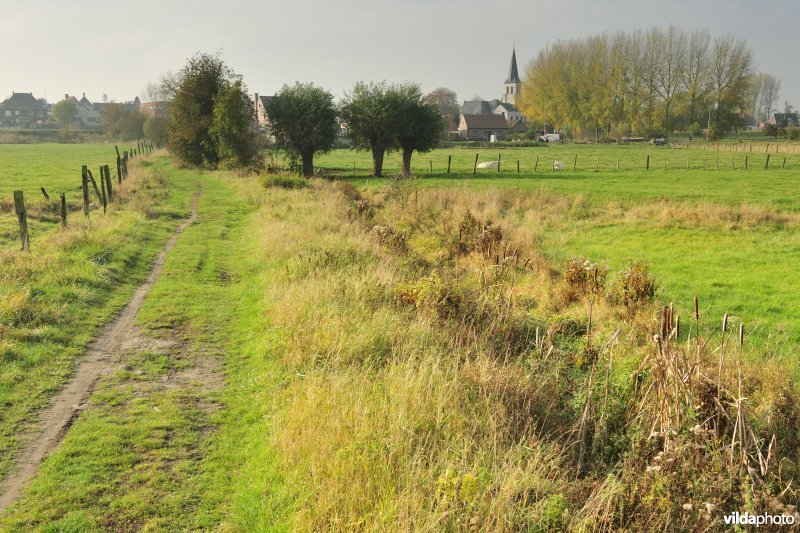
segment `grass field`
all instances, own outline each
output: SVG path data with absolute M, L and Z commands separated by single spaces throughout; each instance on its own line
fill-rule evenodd
M 659 297 L 688 311 L 696 294 L 710 315 L 721 318 L 726 312 L 743 317 L 755 338 L 800 343 L 800 305 L 794 295 L 800 293 L 800 280 L 791 274 L 800 257 L 800 154 L 788 154 L 783 169 L 783 155 L 770 154 L 770 168 L 765 171 L 766 153 L 712 151 L 644 146 L 555 145 L 538 148 L 503 149 L 479 152 L 479 161 L 496 160 L 498 153 L 508 166 L 500 170 L 479 170 L 476 176 L 470 171 L 476 154 L 454 149 L 414 155 L 414 168 L 421 188 L 465 191 L 478 210 L 485 202 L 484 195 L 506 195 L 504 218 L 525 227 L 549 261 L 557 267 L 573 256 L 587 257 L 619 271 L 630 259 L 647 261 L 661 285 Z M 317 159 L 317 166 L 334 172 L 377 191 L 391 182 L 367 177 L 371 163 L 368 152 L 337 151 Z M 554 172 L 549 169 L 554 159 L 567 162 L 568 170 Z M 398 157 L 389 156 L 386 176 L 397 172 Z M 452 175 L 442 174 L 452 154 Z M 356 161 L 355 179 L 346 163 Z M 530 168 L 538 155 L 539 171 L 535 173 Z M 651 155 L 651 171 L 645 170 L 647 154 Z M 433 159 L 434 175 L 424 166 Z M 578 158 L 577 171 L 571 171 L 576 153 Z M 521 173 L 516 173 L 516 161 L 521 160 Z M 600 157 L 600 172 L 593 171 Z M 716 157 L 720 157 L 720 170 L 716 170 Z M 749 169 L 743 169 L 746 155 Z M 616 171 L 617 158 L 622 170 Z
M 81 165 L 87 165 L 97 177 L 101 165 L 107 164 L 114 169 L 111 174 L 116 178 L 115 162 L 116 156 L 114 144 L 0 144 L 0 197 L 10 196 L 12 191 L 21 190 L 31 199 L 41 197 L 40 187 L 45 187 L 51 197 L 57 198 L 60 192 L 75 194 L 75 202 L 80 195 L 81 185 Z M 121 145 L 120 150 L 127 149 Z
M 58 225 L 60 193 L 65 193 L 70 213 L 82 218 L 81 166 L 86 164 L 97 179 L 100 165 L 108 164 L 112 171 L 113 180 L 116 184 L 116 152 L 113 144 L 0 144 L 0 248 L 10 247 L 19 242 L 18 229 L 13 209 L 13 190 L 23 190 L 29 213 L 30 236 L 34 245 Z M 43 186 L 51 197 L 46 202 L 40 190 Z M 93 191 L 91 201 L 97 202 Z M 120 147 L 121 151 L 127 148 Z
M 795 402 L 800 366 L 789 351 L 777 352 L 750 341 L 750 321 L 742 347 L 734 339 L 740 319 L 732 316 L 724 333 L 710 302 L 702 304 L 700 325 L 683 313 L 681 343 L 665 336 L 656 344 L 658 306 L 631 276 L 621 281 L 638 295 L 631 303 L 616 298 L 612 285 L 620 267 L 613 263 L 608 285 L 600 287 L 563 275 L 566 248 L 623 246 L 635 252 L 676 248 L 687 238 L 712 251 L 705 260 L 732 253 L 711 237 L 725 230 L 744 242 L 749 261 L 759 253 L 756 240 L 778 248 L 781 231 L 794 232 L 795 212 L 719 199 L 615 198 L 610 192 L 538 190 L 532 177 L 492 188 L 493 179 L 330 182 L 315 180 L 300 190 L 264 189 L 254 177 L 176 169 L 167 158 L 153 158 L 141 170 L 164 194 L 143 218 L 141 209 L 92 217 L 93 225 L 116 219 L 115 233 L 90 231 L 78 248 L 54 243 L 48 261 L 53 274 L 29 273 L 31 255 L 6 250 L 6 279 L 16 284 L 0 321 L 14 336 L 2 354 L 6 412 L 24 412 L 34 406 L 26 394 L 47 369 L 55 375 L 70 365 L 51 355 L 76 330 L 65 355 L 72 358 L 130 289 L 119 277 L 132 250 L 143 250 L 131 271 L 136 278 L 200 186 L 199 218 L 179 238 L 137 319 L 144 342 L 127 349 L 117 371 L 102 378 L 87 405 L 16 504 L 0 516 L 0 530 L 98 531 L 183 530 L 262 531 L 462 531 L 653 530 L 721 527 L 723 511 L 794 512 L 797 501 L 800 408 Z M 90 284 L 72 277 L 80 264 L 91 266 L 90 280 L 105 280 L 76 299 L 59 298 L 58 290 Z M 687 263 L 677 251 L 663 259 L 677 269 L 703 269 L 697 277 L 721 275 L 704 263 Z M 780 278 L 785 257 L 772 255 L 757 264 Z M 7 419 L 9 450 L 25 424 Z M 718 422 L 737 419 L 747 426 L 748 445 L 736 444 L 739 425 Z M 41 400 L 59 381 L 52 379 L 36 392 Z

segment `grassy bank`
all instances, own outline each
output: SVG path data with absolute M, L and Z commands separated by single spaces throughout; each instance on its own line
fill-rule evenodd
M 186 211 L 192 185 L 187 181 L 168 187 L 157 175 L 137 169 L 119 191 L 118 201 L 105 216 L 94 209 L 89 219 L 74 217 L 67 229 L 52 229 L 47 238 L 34 240 L 31 252 L 19 252 L 16 247 L 0 252 L 0 406 L 0 475 L 7 473 L 22 434 L 35 419 L 35 414 L 62 385 L 71 374 L 78 358 L 97 331 L 130 297 L 134 287 L 144 280 L 155 256 Z

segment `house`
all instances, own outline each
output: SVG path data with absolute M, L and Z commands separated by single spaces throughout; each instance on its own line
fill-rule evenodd
M 528 128 L 523 118 L 519 118 L 509 123 L 509 133 L 515 134 L 516 133 L 523 134 L 528 132 Z
M 797 113 L 773 113 L 770 118 L 769 124 L 774 125 L 780 127 L 796 127 L 800 125 L 800 121 Z
M 481 141 L 502 140 L 508 136 L 509 132 L 509 124 L 502 115 L 491 113 L 487 114 L 461 115 L 461 120 L 458 129 L 460 137 L 465 140 L 477 140 Z
M 501 102 L 494 109 L 492 113 L 502 115 L 509 123 L 519 121 L 525 122 L 524 118 L 522 114 L 513 104 L 509 103 Z
M 267 114 L 267 107 L 273 96 L 261 96 L 257 93 L 254 93 L 254 108 L 258 125 L 260 129 L 265 130 L 269 128 L 269 120 Z
M 71 101 L 76 107 L 77 111 L 75 117 L 75 122 L 79 127 L 91 129 L 98 129 L 100 126 L 100 112 L 86 97 L 84 92 L 80 100 L 75 97 L 68 94 L 64 94 L 64 100 Z
M 0 103 L 0 127 L 31 128 L 43 123 L 47 120 L 47 113 L 48 107 L 44 100 L 37 100 L 32 93 L 18 93 L 14 92 L 11 97 Z

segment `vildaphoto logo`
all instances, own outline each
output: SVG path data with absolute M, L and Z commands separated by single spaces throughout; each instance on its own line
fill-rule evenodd
M 790 526 L 795 524 L 795 516 L 791 515 L 777 514 L 778 515 L 763 514 L 757 515 L 747 512 L 743 513 L 735 512 L 724 516 L 724 523 L 727 525 L 754 525 L 757 527 L 764 525 L 783 525 Z

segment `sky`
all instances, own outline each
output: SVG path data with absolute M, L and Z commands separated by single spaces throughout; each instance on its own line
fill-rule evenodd
M 547 0 L 508 1 L 440 0 L 345 0 L 327 1 L 221 0 L 112 2 L 95 0 L 0 0 L 1 100 L 15 92 L 31 92 L 54 103 L 68 93 L 100 102 L 104 94 L 113 101 L 127 101 L 142 95 L 146 84 L 168 71 L 177 71 L 195 52 L 219 52 L 226 63 L 242 76 L 251 93 L 272 94 L 294 81 L 313 82 L 341 97 L 356 81 L 415 81 L 427 92 L 443 85 L 456 91 L 461 101 L 479 95 L 487 99 L 501 97 L 512 48 L 515 44 L 521 74 L 538 51 L 552 42 L 620 30 L 633 30 L 674 24 L 687 29 L 707 27 L 713 36 L 731 33 L 746 40 L 753 50 L 758 70 L 772 74 L 783 81 L 778 106 L 782 112 L 784 100 L 800 108 L 800 70 L 795 50 L 800 4 L 797 0 L 691 0 Z

